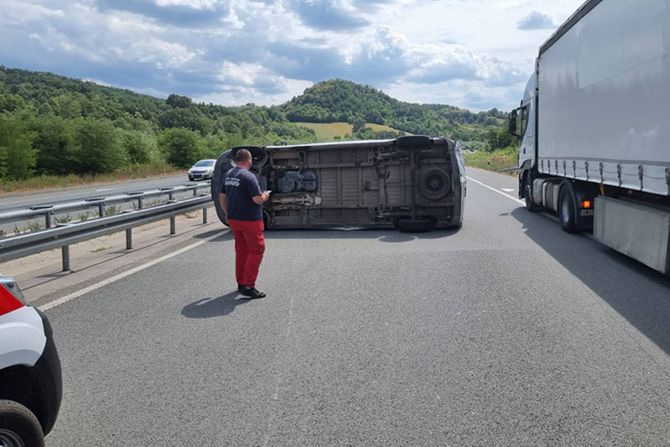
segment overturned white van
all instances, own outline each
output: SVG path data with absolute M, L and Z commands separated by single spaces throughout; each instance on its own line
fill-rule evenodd
M 225 225 L 226 217 L 218 201 L 224 175 L 231 166 L 234 154 L 240 149 L 249 149 L 253 158 L 252 172 L 256 175 L 263 190 L 272 190 L 271 199 L 264 204 L 264 220 L 267 229 L 291 228 L 296 229 L 346 227 L 394 227 L 401 231 L 417 232 L 441 228 L 459 228 L 462 224 L 466 190 L 465 171 L 459 143 L 449 139 L 418 136 L 408 136 L 390 140 L 376 140 L 258 147 L 254 146 L 237 147 L 223 153 L 217 160 L 212 181 L 212 194 L 219 218 Z

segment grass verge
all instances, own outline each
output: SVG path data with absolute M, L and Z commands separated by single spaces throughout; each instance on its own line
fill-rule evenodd
M 518 149 L 511 147 L 491 152 L 479 151 L 472 153 L 464 153 L 464 160 L 467 166 L 479 168 L 497 172 L 501 172 L 506 169 L 517 167 L 518 157 Z
M 36 191 L 37 190 L 56 188 L 63 188 L 91 184 L 112 182 L 144 178 L 163 175 L 174 175 L 185 172 L 183 170 L 177 169 L 163 162 L 157 162 L 149 164 L 135 165 L 126 167 L 111 173 L 99 174 L 56 176 L 42 175 L 23 180 L 3 181 L 0 182 L 0 193 Z

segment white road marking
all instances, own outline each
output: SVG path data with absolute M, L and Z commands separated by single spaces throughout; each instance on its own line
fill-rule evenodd
M 229 232 L 231 230 L 225 230 L 221 232 L 161 257 L 153 260 L 107 279 L 75 292 L 45 304 L 38 308 L 42 311 L 46 311 L 60 305 L 93 291 L 122 279 L 135 273 L 139 272 L 157 264 L 198 247 L 209 241 Z
M 111 188 L 100 188 L 102 189 L 98 189 L 94 192 L 101 192 L 110 191 L 113 189 Z
M 503 191 L 507 193 L 516 191 L 512 188 L 499 188 Z
M 467 179 L 488 189 L 509 199 L 517 203 L 525 206 L 525 202 L 519 199 L 508 194 L 497 189 L 487 185 L 467 175 Z

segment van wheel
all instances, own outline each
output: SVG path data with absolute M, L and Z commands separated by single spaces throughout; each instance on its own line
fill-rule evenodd
M 569 233 L 573 233 L 576 232 L 576 214 L 574 201 L 572 197 L 572 193 L 569 188 L 563 188 L 560 198 L 560 203 L 558 212 L 561 225 L 563 230 Z
M 431 231 L 435 228 L 437 223 L 436 219 L 428 217 L 422 218 L 412 219 L 408 217 L 396 219 L 395 227 L 398 231 L 402 232 L 411 233 L 418 233 Z
M 451 188 L 449 175 L 443 170 L 435 166 L 424 171 L 419 175 L 418 186 L 420 191 L 423 196 L 431 200 L 439 200 L 448 194 Z
M 424 148 L 429 146 L 433 144 L 433 141 L 430 137 L 417 135 L 412 135 L 410 136 L 405 136 L 397 138 L 395 142 L 396 147 L 404 149 L 407 148 Z
M 4 447 L 44 447 L 44 437 L 41 425 L 33 413 L 26 407 L 16 402 L 7 400 L 0 400 L 0 444 Z

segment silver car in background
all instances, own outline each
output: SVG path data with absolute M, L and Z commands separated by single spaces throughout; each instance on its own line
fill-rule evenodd
M 188 170 L 188 179 L 191 181 L 204 180 L 211 179 L 213 175 L 214 167 L 217 160 L 209 159 L 205 159 L 197 162 Z

